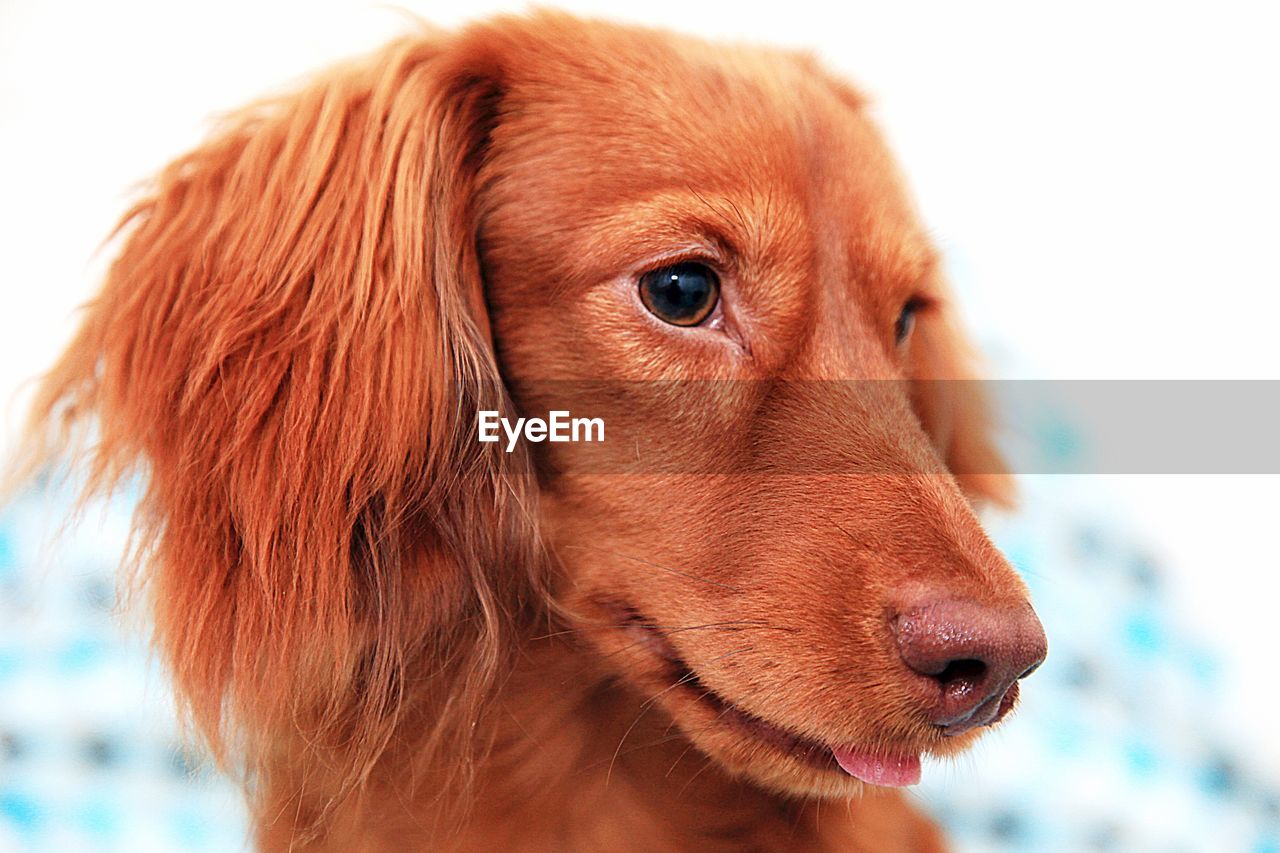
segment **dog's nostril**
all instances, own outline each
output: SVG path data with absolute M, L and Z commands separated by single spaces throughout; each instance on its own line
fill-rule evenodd
M 983 661 L 971 658 L 955 660 L 948 662 L 942 671 L 933 677 L 945 687 L 955 684 L 977 684 L 982 680 L 987 671 L 987 666 Z

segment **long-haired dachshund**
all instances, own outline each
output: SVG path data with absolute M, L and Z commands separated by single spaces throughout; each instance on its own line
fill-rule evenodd
M 1019 579 L 982 531 L 971 504 L 1008 497 L 981 400 L 972 376 L 931 248 L 858 94 L 809 58 L 540 13 L 412 37 L 233 117 L 205 144 L 165 169 L 125 222 L 118 260 L 38 401 L 31 459 L 50 460 L 76 434 L 93 489 L 141 473 L 139 564 L 153 610 L 157 644 L 197 725 L 225 767 L 243 775 L 262 848 L 530 850 L 936 849 L 939 833 L 895 788 L 918 781 L 922 755 L 953 756 L 1015 705 L 1019 680 L 1043 659 L 1046 641 Z M 557 409 L 554 387 L 593 382 L 601 442 L 482 441 L 484 413 L 533 417 Z

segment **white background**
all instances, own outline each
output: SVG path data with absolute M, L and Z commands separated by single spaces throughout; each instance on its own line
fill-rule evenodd
M 1000 3 L 693 3 L 664 1 L 633 5 L 569 1 L 562 8 L 706 34 L 812 49 L 869 93 L 961 289 L 966 312 L 1001 376 L 1025 378 L 1280 378 L 1280 255 L 1280 22 L 1272 4 Z M 210 116 L 288 83 L 328 61 L 373 47 L 408 26 L 402 13 L 374 4 L 223 2 L 201 6 L 169 2 L 66 3 L 7 0 L 0 7 L 0 387 L 5 400 L 50 361 L 71 332 L 73 308 L 89 296 L 105 262 L 93 252 L 126 207 L 133 184 L 199 140 Z M 1273 663 L 1280 554 L 1274 540 L 1279 505 L 1277 477 L 1094 477 L 1100 505 L 1115 506 L 1176 570 L 1175 606 L 1231 656 L 1230 696 L 1213 697 L 1253 724 L 1278 698 Z M 404 3 L 422 18 L 449 26 L 515 3 Z M 6 419 L 5 442 L 11 438 L 25 398 L 20 392 Z

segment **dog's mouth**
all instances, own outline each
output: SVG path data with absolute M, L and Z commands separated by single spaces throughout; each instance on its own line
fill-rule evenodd
M 834 745 L 800 735 L 741 708 L 705 685 L 694 670 L 684 662 L 658 627 L 630 607 L 609 607 L 619 618 L 620 627 L 640 646 L 662 661 L 671 680 L 669 691 L 681 691 L 711 712 L 716 720 L 735 729 L 755 742 L 814 769 L 850 776 L 872 785 L 891 787 L 910 786 L 920 781 L 921 764 L 919 751 L 889 751 L 865 748 L 854 745 Z

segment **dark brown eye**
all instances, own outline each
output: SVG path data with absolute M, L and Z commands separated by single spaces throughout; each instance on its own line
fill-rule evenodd
M 704 264 L 696 262 L 682 262 L 647 272 L 640 277 L 639 288 L 641 299 L 648 310 L 664 322 L 679 326 L 693 326 L 699 324 L 711 314 L 718 302 L 719 282 L 716 273 Z
M 903 306 L 895 324 L 895 344 L 901 346 L 908 340 L 914 328 L 916 316 L 923 304 L 920 299 L 912 298 Z

